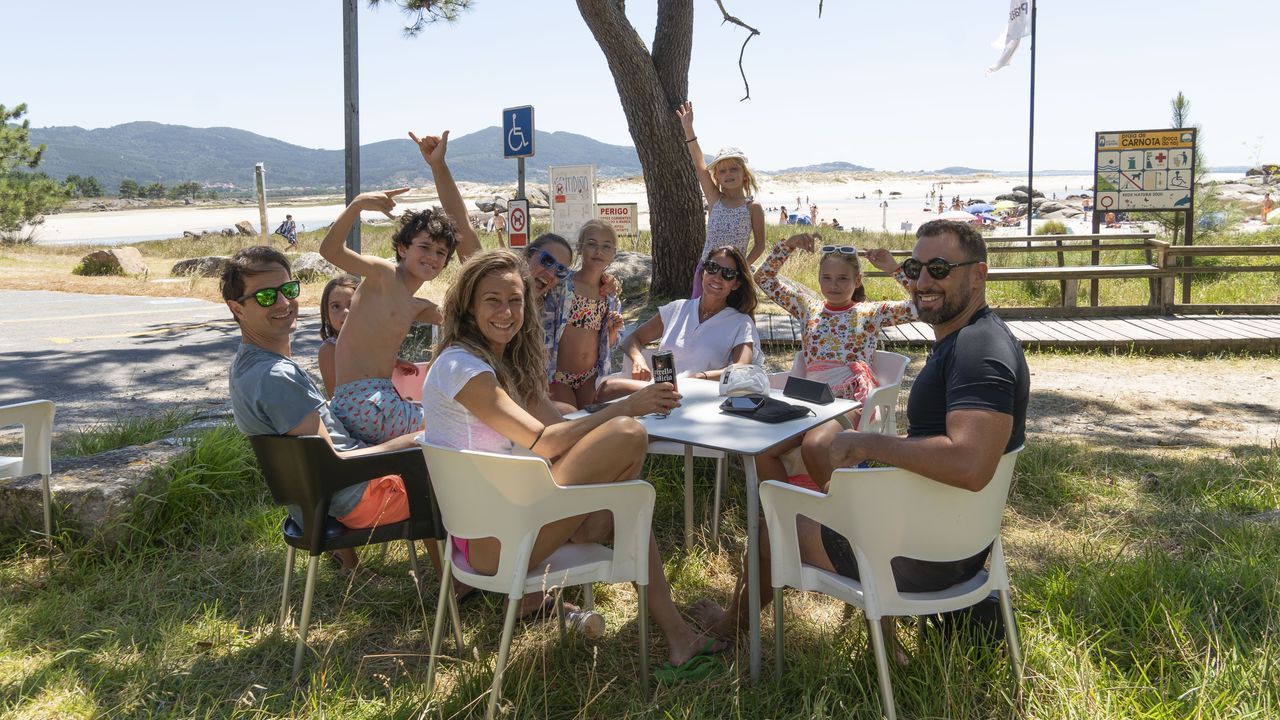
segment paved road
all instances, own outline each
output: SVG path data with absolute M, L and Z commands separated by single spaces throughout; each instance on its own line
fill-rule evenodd
M 176 407 L 210 410 L 222 408 L 227 402 L 227 366 L 239 342 L 239 332 L 225 305 L 181 297 L 166 298 L 0 290 L 0 367 L 0 405 L 40 397 L 57 403 L 56 429 L 60 431 Z M 313 309 L 300 318 L 293 348 L 305 367 L 313 369 L 318 343 L 318 316 Z

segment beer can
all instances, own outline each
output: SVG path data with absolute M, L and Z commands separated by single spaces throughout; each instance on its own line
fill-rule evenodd
M 652 369 L 653 379 L 655 383 L 669 382 L 675 385 L 676 381 L 676 373 L 674 365 L 674 357 L 673 352 L 660 350 L 653 353 L 652 358 Z

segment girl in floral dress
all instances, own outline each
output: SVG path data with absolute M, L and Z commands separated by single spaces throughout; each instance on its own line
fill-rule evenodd
M 836 397 L 861 401 L 878 384 L 871 370 L 871 363 L 877 344 L 877 335 L 881 328 L 917 320 L 917 311 L 910 301 L 867 302 L 863 285 L 857 249 L 848 245 L 828 245 L 820 247 L 819 283 L 822 297 L 780 276 L 778 271 L 796 248 L 813 252 L 820 235 L 803 233 L 778 243 L 754 276 L 761 289 L 801 324 L 804 367 L 807 378 L 828 384 Z M 799 446 L 812 483 L 800 483 L 824 489 L 832 472 L 828 452 L 831 438 L 843 428 L 833 420 L 757 458 L 757 469 L 760 479 L 786 479 L 787 475 L 781 460 L 783 454 Z M 891 273 L 905 287 L 906 280 L 887 249 L 875 249 L 867 252 L 867 260 L 882 271 Z

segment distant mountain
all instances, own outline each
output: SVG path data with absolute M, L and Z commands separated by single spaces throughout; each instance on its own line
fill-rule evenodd
M 767 171 L 771 174 L 804 173 L 841 172 L 847 172 L 870 171 L 874 169 L 842 161 L 836 161 L 810 165 L 791 167 L 778 170 L 773 170 Z
M 964 175 L 986 173 L 991 173 L 994 171 L 987 169 L 979 169 L 962 166 L 951 166 L 935 170 L 933 174 L 954 175 Z
M 234 128 L 197 128 L 149 122 L 135 122 L 91 131 L 78 127 L 35 128 L 29 132 L 32 143 L 47 145 L 40 170 L 58 179 L 73 174 L 96 177 L 109 192 L 127 177 L 145 185 L 154 181 L 170 185 L 191 180 L 205 184 L 230 183 L 245 190 L 254 187 L 254 164 L 265 163 L 269 188 L 337 189 L 343 185 L 343 151 L 306 148 Z M 611 145 L 569 132 L 539 132 L 536 139 L 537 154 L 526 161 L 527 180 L 545 182 L 549 165 L 596 164 L 598 177 L 607 178 L 640 175 L 640 167 L 634 147 Z M 501 128 L 493 127 L 451 138 L 448 153 L 450 167 L 456 180 L 489 183 L 516 182 L 516 162 L 501 157 Z M 368 188 L 425 184 L 431 177 L 415 146 L 407 137 L 361 145 L 361 184 Z

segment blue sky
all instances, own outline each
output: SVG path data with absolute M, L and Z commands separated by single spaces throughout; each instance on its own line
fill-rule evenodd
M 1028 48 L 1026 41 L 1008 68 L 985 75 L 999 53 L 991 47 L 1008 11 L 1008 0 L 827 0 L 820 20 L 816 0 L 724 0 L 730 11 L 763 32 L 748 45 L 745 63 L 753 98 L 745 103 L 736 61 L 744 31 L 722 24 L 714 0 L 695 0 L 695 35 L 689 86 L 703 148 L 740 145 L 761 170 L 838 160 L 889 170 L 932 169 L 952 165 L 1014 170 L 1026 168 Z M 124 3 L 6 2 L 6 58 L 27 60 L 5 68 L 0 104 L 29 103 L 32 126 L 73 125 L 93 128 L 140 120 L 205 127 L 233 126 L 309 147 L 338 148 L 343 144 L 341 18 L 338 0 L 224 0 L 214 3 L 134 0 Z M 1090 169 L 1093 132 L 1167 126 L 1169 99 L 1180 90 L 1192 101 L 1192 119 L 1202 125 L 1205 156 L 1212 166 L 1280 160 L 1280 99 L 1267 56 L 1280 25 L 1280 3 L 1273 0 L 1041 0 L 1038 11 L 1036 165 L 1040 169 Z M 402 38 L 405 19 L 392 3 L 360 12 L 362 143 L 447 128 L 458 136 L 499 122 L 502 107 L 533 103 L 541 130 L 567 130 L 621 145 L 631 142 L 605 61 L 571 0 L 476 0 L 475 8 L 454 25 L 437 24 L 415 39 Z M 628 0 L 628 16 L 647 40 L 654 26 L 655 0 Z

